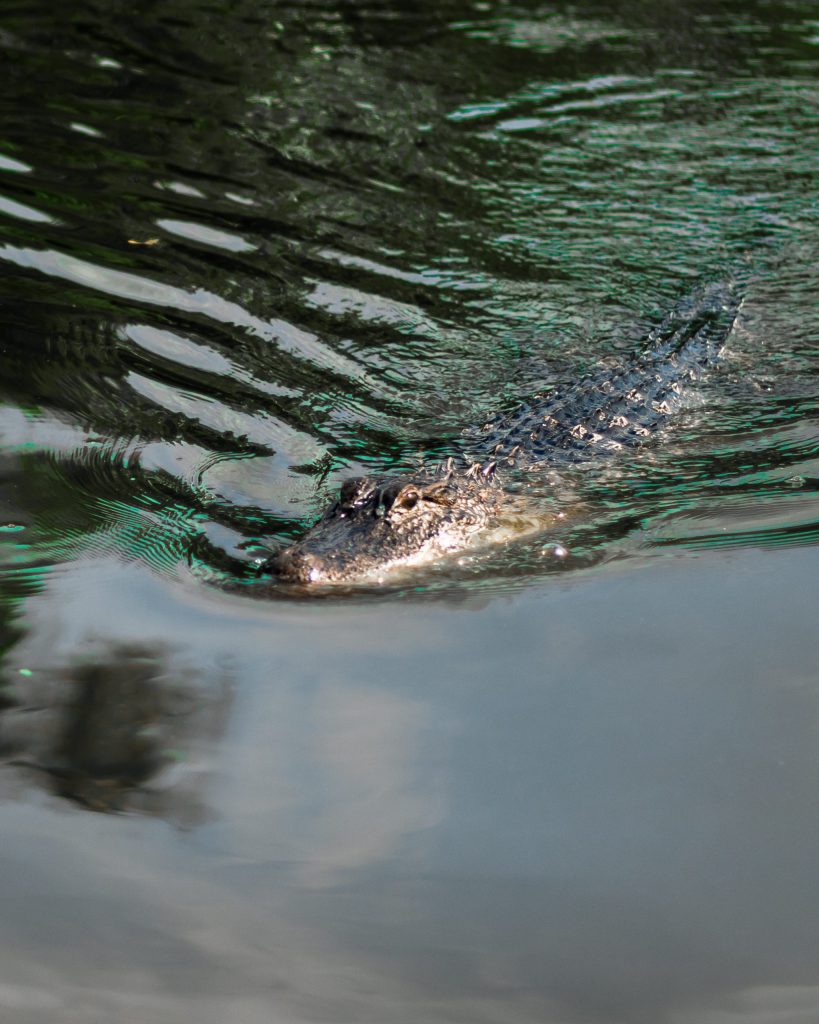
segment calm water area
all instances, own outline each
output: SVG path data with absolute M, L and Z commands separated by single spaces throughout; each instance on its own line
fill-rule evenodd
M 168 0 L 130 5 L 109 0 L 9 0 L 0 11 L 0 1022 L 30 1024 L 816 1024 L 819 1009 L 819 5 L 807 0 L 582 0 L 578 3 L 439 0 Z M 743 304 L 723 359 L 682 410 L 641 450 L 526 480 L 503 541 L 374 585 L 300 592 L 257 571 L 265 556 L 304 532 L 349 474 L 406 470 L 452 451 L 465 429 L 592 368 L 621 362 L 683 294 L 726 277 L 742 280 Z

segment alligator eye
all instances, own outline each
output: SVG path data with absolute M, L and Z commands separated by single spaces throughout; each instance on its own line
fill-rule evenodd
M 344 505 L 351 505 L 354 503 L 359 491 L 362 482 L 362 478 L 351 478 L 344 481 L 341 486 L 340 493 L 340 502 Z
M 342 510 L 350 511 L 364 509 L 372 500 L 376 490 L 376 486 L 372 479 L 367 477 L 355 477 L 347 480 L 342 483 L 339 496 L 339 504 Z
M 408 488 L 398 494 L 395 500 L 395 507 L 406 509 L 411 509 L 416 505 L 420 497 L 418 491 L 414 489 Z

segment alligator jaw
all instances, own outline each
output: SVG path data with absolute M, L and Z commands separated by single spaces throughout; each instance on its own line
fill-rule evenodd
M 284 549 L 263 565 L 263 571 L 271 573 L 283 582 L 305 585 L 349 585 L 355 583 L 382 583 L 387 574 L 393 575 L 404 568 L 436 560 L 446 553 L 447 549 L 431 544 L 409 556 L 391 561 L 380 560 L 377 565 L 363 566 L 358 559 L 347 561 L 339 559 L 324 558 L 309 551 L 298 544 Z

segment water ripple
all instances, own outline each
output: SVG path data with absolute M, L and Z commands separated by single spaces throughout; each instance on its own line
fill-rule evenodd
M 658 554 L 668 546 L 778 542 L 784 531 L 809 543 L 816 456 L 817 323 L 813 268 L 817 251 L 815 15 L 795 1 L 783 21 L 757 3 L 738 14 L 726 4 L 694 14 L 628 7 L 595 12 L 526 5 L 501 9 L 456 3 L 409 11 L 380 4 L 255 4 L 242 0 L 228 19 L 215 12 L 213 30 L 202 36 L 190 4 L 151 25 L 125 12 L 114 21 L 92 4 L 82 28 L 37 4 L 11 16 L 0 43 L 14 58 L 4 99 L 1 174 L 4 368 L 2 430 L 16 477 L 34 476 L 9 504 L 9 522 L 32 522 L 34 549 L 15 549 L 17 559 L 78 550 L 84 534 L 181 571 L 185 547 L 231 575 L 246 544 L 298 534 L 348 472 L 412 467 L 422 455 L 445 451 L 489 413 L 600 364 L 621 361 L 682 292 L 745 265 L 753 267 L 743 314 L 723 370 L 704 386 L 701 399 L 642 456 L 565 483 L 567 519 L 559 534 L 571 557 L 554 562 L 527 540 L 435 578 L 485 587 L 492 575 L 518 581 L 635 551 Z M 530 515 L 549 513 L 548 487 L 532 487 Z M 67 508 L 46 508 L 57 493 Z

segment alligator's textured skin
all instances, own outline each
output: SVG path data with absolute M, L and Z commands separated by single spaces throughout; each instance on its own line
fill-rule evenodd
M 526 402 L 510 413 L 494 417 L 470 435 L 470 455 L 418 473 L 386 478 L 355 478 L 344 483 L 338 500 L 301 540 L 273 557 L 262 569 L 285 580 L 306 584 L 379 580 L 391 569 L 420 563 L 466 547 L 494 521 L 504 500 L 503 477 L 512 466 L 528 469 L 599 457 L 644 443 L 683 401 L 687 390 L 717 360 L 737 316 L 739 297 L 735 286 L 724 284 L 709 286 L 680 302 L 670 315 L 647 336 L 639 354 L 622 367 L 589 375 L 577 382 Z
M 493 418 L 485 427 L 487 451 L 502 459 L 514 448 L 517 464 L 584 458 L 602 451 L 641 444 L 684 400 L 687 386 L 699 379 L 718 357 L 738 312 L 738 297 L 731 287 L 719 284 L 685 300 L 645 339 L 641 352 L 626 365 L 587 376 L 572 384 L 526 403 L 507 415 Z

